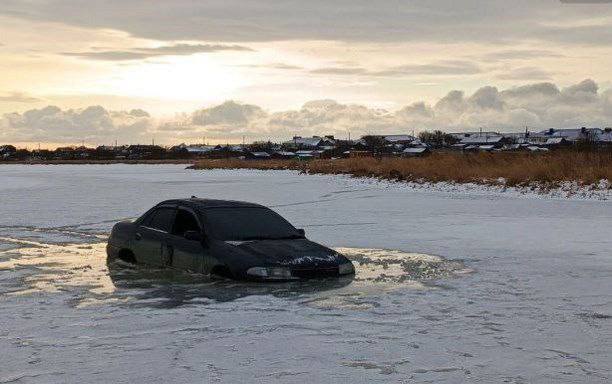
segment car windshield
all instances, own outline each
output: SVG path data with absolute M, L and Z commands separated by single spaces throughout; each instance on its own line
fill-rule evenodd
M 213 237 L 220 240 L 229 241 L 263 240 L 268 239 L 284 239 L 299 238 L 303 237 L 289 222 L 273 211 L 269 209 L 261 207 L 229 207 L 227 208 L 210 208 L 205 211 L 205 218 L 207 229 Z

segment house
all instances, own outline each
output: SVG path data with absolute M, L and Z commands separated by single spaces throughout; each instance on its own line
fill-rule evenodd
M 549 150 L 550 149 L 536 146 L 528 146 L 527 149 L 532 152 L 548 152 Z
M 518 144 L 525 145 L 543 145 L 547 142 L 550 137 L 540 132 L 527 132 L 523 133 L 516 137 L 514 141 Z
M 100 145 L 95 150 L 94 157 L 97 159 L 116 159 L 120 157 L 125 147 L 121 146 L 116 146 Z
M 567 142 L 575 144 L 580 141 L 591 142 L 596 142 L 598 137 L 605 131 L 598 128 L 591 128 L 581 127 L 583 128 L 571 129 L 557 129 L 551 128 L 548 130 L 539 132 L 549 138 L 555 138 L 560 137 L 564 138 Z
M 400 150 L 408 146 L 413 144 L 418 139 L 413 136 L 404 134 L 395 134 L 391 135 L 367 135 L 362 137 L 358 142 L 360 144 L 365 147 L 372 144 L 373 142 L 387 147 L 395 149 Z
M 270 159 L 271 155 L 270 154 L 266 152 L 259 151 L 257 152 L 248 152 L 245 154 L 245 158 L 251 160 L 261 160 Z
M 59 147 L 54 151 L 54 155 L 55 159 L 66 160 L 72 160 L 89 158 L 96 154 L 96 149 L 92 148 L 88 148 L 84 146 L 80 146 L 78 147 Z
M 160 159 L 164 157 L 166 151 L 163 147 L 155 145 L 129 145 L 123 152 L 126 154 L 128 159 Z
M 450 149 L 457 150 L 464 150 L 467 146 L 466 144 L 460 143 L 455 143 L 457 144 L 452 144 L 450 147 Z
M 405 148 L 401 153 L 402 156 L 410 157 L 414 157 L 423 156 L 429 153 L 430 151 L 427 147 L 421 146 L 419 147 L 413 147 Z
M 596 140 L 597 143 L 601 145 L 612 145 L 612 128 L 608 127 L 607 127 L 597 135 Z
M 498 134 L 494 135 L 482 134 L 484 135 L 476 135 L 465 137 L 461 139 L 460 143 L 468 146 L 473 145 L 481 146 L 482 145 L 488 146 L 491 145 L 497 148 L 508 142 L 508 139 L 504 138 L 504 136 Z
M 558 147 L 562 146 L 567 145 L 570 143 L 564 138 L 566 137 L 550 137 L 542 144 L 541 145 L 548 147 Z
M 352 150 L 347 150 L 343 152 L 342 153 L 342 157 L 351 158 L 357 158 L 372 157 L 373 153 L 369 151 L 365 150 L 364 150 L 350 149 Z
M 300 150 L 295 152 L 296 157 L 299 159 L 307 160 L 308 159 L 319 158 L 321 154 L 324 151 L 312 150 Z
M 404 145 L 402 146 L 408 145 L 413 143 L 416 139 L 414 136 L 402 134 L 396 134 L 392 135 L 385 135 L 381 136 L 386 143 L 394 145 Z
M 489 151 L 489 152 L 494 150 L 498 148 L 497 146 L 490 144 L 488 145 L 480 145 L 478 146 L 478 150 L 483 151 Z
M 294 136 L 292 140 L 284 142 L 283 145 L 287 147 L 301 149 L 315 149 L 323 147 L 334 147 L 336 142 L 333 136 L 323 136 L 325 137 L 316 136 L 308 137 Z
M 208 153 L 212 151 L 216 148 L 215 146 L 205 145 L 188 145 L 182 142 L 181 144 L 171 148 L 171 151 L 176 152 L 182 152 L 187 153 L 193 155 L 200 155 Z
M 509 137 L 506 137 L 496 133 L 485 133 L 479 134 L 469 134 L 460 138 L 460 142 L 450 146 L 451 149 L 469 151 L 487 151 L 500 150 L 506 146 L 513 143 L 513 139 Z
M 460 141 L 464 139 L 464 138 L 478 136 L 500 136 L 501 134 L 497 132 L 491 131 L 479 131 L 475 132 L 461 132 L 449 133 L 449 135 Z
M 285 151 L 276 151 L 271 154 L 271 158 L 276 159 L 292 159 L 296 157 L 296 153 L 295 152 Z
M 15 147 L 11 145 L 4 145 L 0 146 L 0 159 L 8 159 L 13 156 L 17 151 Z

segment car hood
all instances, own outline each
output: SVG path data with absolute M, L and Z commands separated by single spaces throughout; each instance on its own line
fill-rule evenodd
M 235 246 L 254 255 L 267 263 L 275 264 L 292 267 L 331 267 L 346 262 L 346 258 L 339 254 L 333 250 L 313 242 L 306 239 L 289 239 L 285 240 L 263 240 L 243 242 Z

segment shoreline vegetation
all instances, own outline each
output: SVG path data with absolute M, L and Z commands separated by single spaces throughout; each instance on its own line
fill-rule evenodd
M 293 170 L 308 174 L 342 174 L 357 177 L 368 177 L 386 180 L 422 183 L 432 182 L 471 183 L 512 187 L 527 187 L 536 185 L 540 188 L 555 188 L 569 182 L 584 186 L 596 185 L 600 188 L 611 189 L 612 173 L 612 151 L 556 151 L 555 152 L 534 154 L 528 153 L 433 153 L 425 157 L 407 158 L 386 157 L 378 158 L 371 157 L 330 159 L 317 159 L 308 161 L 288 160 L 205 159 L 197 161 L 190 169 L 247 169 L 270 170 Z
M 48 165 L 89 164 L 93 165 L 114 164 L 170 164 L 185 165 L 190 169 L 202 170 L 219 169 L 292 170 L 307 174 L 338 174 L 394 181 L 412 182 L 420 184 L 444 182 L 461 184 L 470 183 L 493 186 L 514 187 L 535 187 L 546 190 L 560 187 L 564 184 L 571 183 L 581 187 L 591 187 L 598 189 L 612 190 L 612 151 L 592 151 L 560 150 L 546 153 L 488 153 L 436 152 L 420 157 L 365 157 L 303 160 L 289 159 L 250 159 L 232 158 L 210 159 L 169 159 L 147 160 L 143 159 L 99 160 L 49 160 L 0 162 L 0 166 L 4 164 Z

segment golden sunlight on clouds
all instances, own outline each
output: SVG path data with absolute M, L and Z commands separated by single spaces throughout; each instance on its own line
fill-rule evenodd
M 0 8 L 0 125 L 15 127 L 11 134 L 33 128 L 22 122 L 24 111 L 53 115 L 52 123 L 78 120 L 85 109 L 98 105 L 111 114 L 144 109 L 150 116 L 139 132 L 146 136 L 160 128 L 155 125 L 199 109 L 211 109 L 229 100 L 255 105 L 273 117 L 275 111 L 299 110 L 311 100 L 336 100 L 342 105 L 357 105 L 374 110 L 383 108 L 392 113 L 419 105 L 433 107 L 455 89 L 478 96 L 481 89 L 507 90 L 526 85 L 563 89 L 591 78 L 595 85 L 599 110 L 605 109 L 612 81 L 612 5 L 565 5 L 558 2 L 523 2 L 519 8 L 502 1 L 471 1 L 467 8 L 454 1 L 418 2 L 407 1 L 395 6 L 355 0 L 355 7 L 346 7 L 329 0 L 290 5 L 259 0 L 247 3 L 217 3 L 176 0 L 172 3 L 149 1 L 104 2 L 75 0 L 9 1 Z M 531 119 L 540 125 L 550 121 L 537 114 L 537 118 L 519 108 L 512 112 L 521 118 L 503 117 L 505 123 Z M 240 128 L 248 133 L 267 135 L 274 130 L 258 121 L 253 126 Z M 180 131 L 158 130 L 170 138 L 186 134 Z M 223 137 L 225 127 L 207 128 Z M 41 130 L 51 117 L 36 121 Z M 34 130 L 18 137 L 36 137 Z M 234 113 L 233 108 L 222 108 L 223 113 Z M 461 122 L 466 129 L 473 120 Z M 261 12 L 273 6 L 276 12 Z M 427 108 L 421 108 L 424 115 L 431 114 Z M 562 123 L 577 121 L 563 117 Z M 581 111 L 570 115 L 588 116 Z M 60 110 L 43 108 L 56 105 Z

